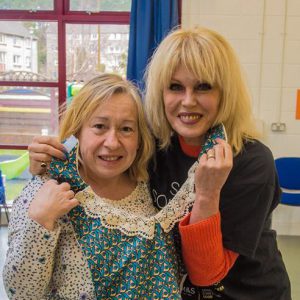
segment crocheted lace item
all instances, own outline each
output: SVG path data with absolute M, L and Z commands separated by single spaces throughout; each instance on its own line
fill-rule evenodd
M 141 236 L 147 239 L 153 239 L 155 232 L 155 227 L 156 221 L 154 217 L 158 210 L 153 206 L 151 197 L 147 185 L 144 183 L 140 182 L 132 193 L 128 196 L 120 200 L 112 200 L 100 197 L 95 194 L 89 186 L 75 196 L 80 202 L 87 215 L 92 218 L 100 218 L 103 226 L 110 229 L 118 229 L 123 233 L 130 236 Z
M 194 203 L 195 199 L 194 177 L 195 171 L 198 165 L 197 160 L 190 168 L 188 173 L 188 177 L 184 183 L 179 190 L 168 204 L 157 214 L 155 218 L 161 225 L 165 232 L 169 232 L 174 226 L 177 223 L 188 214 L 190 210 Z
M 177 223 L 188 214 L 195 200 L 194 175 L 199 162 L 197 160 L 189 169 L 187 179 L 173 198 L 166 206 L 159 211 L 153 206 L 152 201 L 147 184 L 140 182 L 132 193 L 128 196 L 120 200 L 112 200 L 100 197 L 95 194 L 90 187 L 85 188 L 84 190 L 76 194 L 76 198 L 80 201 L 87 215 L 92 218 L 100 218 L 103 226 L 112 229 L 118 229 L 125 234 L 131 236 L 137 235 L 149 239 L 153 239 L 155 232 L 155 225 L 159 223 L 166 233 L 172 230 L 176 223 Z M 226 140 L 226 133 L 222 124 L 211 129 L 208 133 L 201 152 L 199 156 L 208 151 L 216 143 L 215 139 L 219 137 Z
M 196 161 L 191 167 L 188 172 L 188 176 L 186 180 L 179 190 L 168 204 L 155 216 L 156 220 L 160 223 L 165 232 L 169 232 L 174 226 L 178 222 L 188 214 L 193 205 L 195 200 L 195 196 L 194 177 L 195 171 L 199 163 Z M 223 124 L 219 124 L 208 131 L 205 137 L 205 141 L 201 148 L 202 149 L 199 155 L 199 157 L 213 147 L 216 143 L 215 139 L 219 138 L 223 139 L 227 141 L 227 137 L 224 125 Z
M 178 222 L 184 217 L 188 214 L 193 205 L 195 200 L 195 196 L 194 177 L 195 171 L 199 163 L 196 161 L 191 167 L 188 172 L 188 176 L 186 180 L 179 190 L 168 204 L 156 215 L 156 219 L 158 220 L 165 232 L 169 232 L 174 226 Z M 223 139 L 227 142 L 227 137 L 224 125 L 220 124 L 210 129 L 207 133 L 206 132 L 205 141 L 201 148 L 201 153 L 200 151 L 199 157 L 205 153 L 216 144 L 215 138 L 219 138 Z
M 178 222 L 187 214 L 194 201 L 194 190 L 193 175 L 195 167 L 190 170 L 191 173 L 188 179 L 181 188 L 173 199 L 159 212 L 154 206 L 149 191 L 148 186 L 144 183 L 139 183 L 133 192 L 128 196 L 120 200 L 112 200 L 100 197 L 95 194 L 90 187 L 88 187 L 75 195 L 80 202 L 86 214 L 92 218 L 100 218 L 103 226 L 110 229 L 117 229 L 129 236 L 140 236 L 149 239 L 153 239 L 155 235 L 155 228 L 156 224 L 160 224 L 162 228 L 167 234 L 174 226 Z

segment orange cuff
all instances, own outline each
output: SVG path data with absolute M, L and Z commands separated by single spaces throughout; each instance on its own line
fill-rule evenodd
M 190 214 L 185 217 L 179 224 L 179 228 L 183 245 L 187 246 L 192 251 L 204 251 L 216 244 L 218 244 L 222 238 L 221 227 L 221 222 L 220 213 L 217 214 L 193 224 L 189 224 Z
M 209 286 L 219 281 L 224 278 L 234 263 L 238 255 L 238 254 L 224 248 L 223 246 L 221 228 L 221 220 L 220 213 L 217 214 L 193 224 L 189 224 L 190 215 L 186 216 L 179 224 L 179 230 L 181 235 L 182 251 L 183 257 L 191 282 L 196 285 L 203 286 Z

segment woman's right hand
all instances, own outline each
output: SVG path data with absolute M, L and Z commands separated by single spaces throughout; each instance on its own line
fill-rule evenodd
M 216 139 L 217 144 L 205 154 L 202 155 L 199 160 L 199 164 L 195 172 L 195 201 L 191 213 L 190 224 L 203 220 L 219 212 L 220 193 L 222 188 L 226 181 L 233 166 L 233 155 L 231 147 L 227 142 L 219 138 Z
M 78 200 L 74 198 L 74 192 L 70 189 L 70 185 L 65 182 L 60 184 L 55 180 L 51 179 L 45 183 L 37 193 L 31 203 L 29 208 L 28 215 L 30 218 L 49 230 L 54 230 L 55 226 L 55 222 L 61 217 L 69 212 L 73 208 L 79 204 Z
M 30 160 L 30 164 L 29 171 L 34 175 L 38 175 L 43 174 L 47 169 L 40 164 L 45 163 L 48 165 L 51 161 L 52 157 L 55 157 L 63 160 L 67 158 L 64 153 L 64 146 L 59 141 L 57 137 L 49 136 L 34 136 L 32 143 L 28 147 Z

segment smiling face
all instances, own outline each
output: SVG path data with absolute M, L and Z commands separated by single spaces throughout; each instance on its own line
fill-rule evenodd
M 218 90 L 207 83 L 201 82 L 184 67 L 180 66 L 174 73 L 168 86 L 164 88 L 163 93 L 165 113 L 168 121 L 173 130 L 183 137 L 186 143 L 192 145 L 201 145 L 205 134 L 217 117 L 220 94 Z
M 82 164 L 82 170 L 86 181 L 90 184 L 91 182 L 102 183 L 108 180 L 121 180 L 128 177 L 127 171 L 135 160 L 138 147 L 138 120 L 136 104 L 128 94 L 123 93 L 113 95 L 112 97 L 98 106 L 89 119 L 84 122 L 79 135 L 80 153 Z

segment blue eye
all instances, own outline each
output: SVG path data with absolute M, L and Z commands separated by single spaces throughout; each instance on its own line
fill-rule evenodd
M 173 91 L 181 91 L 183 88 L 184 87 L 180 84 L 176 83 L 171 83 L 169 87 L 170 90 Z
M 208 83 L 199 83 L 196 87 L 197 90 L 202 91 L 208 91 L 212 89 L 212 86 Z

